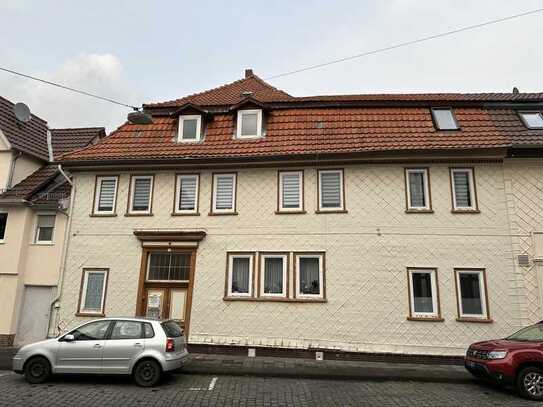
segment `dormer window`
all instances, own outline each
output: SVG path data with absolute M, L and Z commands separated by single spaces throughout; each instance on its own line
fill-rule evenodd
M 439 130 L 458 130 L 459 127 L 454 114 L 451 108 L 432 108 L 431 111 L 435 127 Z
M 262 137 L 262 109 L 252 109 L 250 110 L 239 110 L 237 114 L 237 127 L 236 138 L 257 138 Z
M 518 113 L 523 122 L 525 126 L 529 129 L 543 129 L 543 116 L 541 112 L 537 111 L 526 111 Z
M 196 142 L 200 141 L 201 135 L 201 115 L 180 115 L 179 118 L 178 142 Z

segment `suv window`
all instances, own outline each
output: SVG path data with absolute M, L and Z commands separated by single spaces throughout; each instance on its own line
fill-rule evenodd
M 105 321 L 99 321 L 93 322 L 78 328 L 69 333 L 73 335 L 76 341 L 91 340 L 103 340 L 110 325 L 111 321 L 107 320 Z
M 112 331 L 110 339 L 138 339 L 143 338 L 142 323 L 137 321 L 115 321 L 114 327 Z
M 171 338 L 176 337 L 180 337 L 183 335 L 183 331 L 179 324 L 172 320 L 161 323 L 161 325 L 165 332 L 167 336 Z
M 538 342 L 543 341 L 543 326 L 538 324 L 536 325 L 527 327 L 506 338 L 508 340 L 517 341 Z

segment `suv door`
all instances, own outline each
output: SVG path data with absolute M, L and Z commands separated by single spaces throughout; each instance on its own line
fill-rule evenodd
M 110 319 L 91 322 L 78 328 L 68 333 L 74 336 L 74 341 L 67 341 L 63 340 L 64 336 L 59 339 L 59 347 L 56 358 L 55 373 L 101 373 L 102 365 L 102 354 L 104 347 L 106 335 L 111 324 Z
M 120 373 L 125 374 L 130 373 L 133 362 L 144 349 L 144 330 L 143 323 L 139 321 L 123 320 L 115 320 L 111 333 L 106 340 L 103 355 L 103 373 L 108 374 L 116 374 Z

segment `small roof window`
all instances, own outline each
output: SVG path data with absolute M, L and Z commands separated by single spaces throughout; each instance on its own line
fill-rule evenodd
M 249 110 L 239 110 L 237 116 L 237 127 L 236 138 L 255 138 L 262 137 L 262 110 L 258 109 L 251 109 Z
M 451 108 L 432 108 L 431 111 L 433 120 L 435 125 L 438 130 L 458 130 L 459 127 L 453 112 Z
M 520 116 L 525 126 L 530 129 L 543 129 L 543 116 L 541 112 L 537 111 L 526 111 L 522 112 L 519 112 L 519 116 Z
M 196 142 L 200 141 L 201 131 L 201 115 L 180 115 L 179 118 L 178 142 Z

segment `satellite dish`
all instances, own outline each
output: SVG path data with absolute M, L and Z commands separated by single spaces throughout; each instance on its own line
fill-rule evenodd
M 29 108 L 26 104 L 19 102 L 14 105 L 14 112 L 17 119 L 21 122 L 26 123 L 30 121 L 31 119 L 31 113 Z

